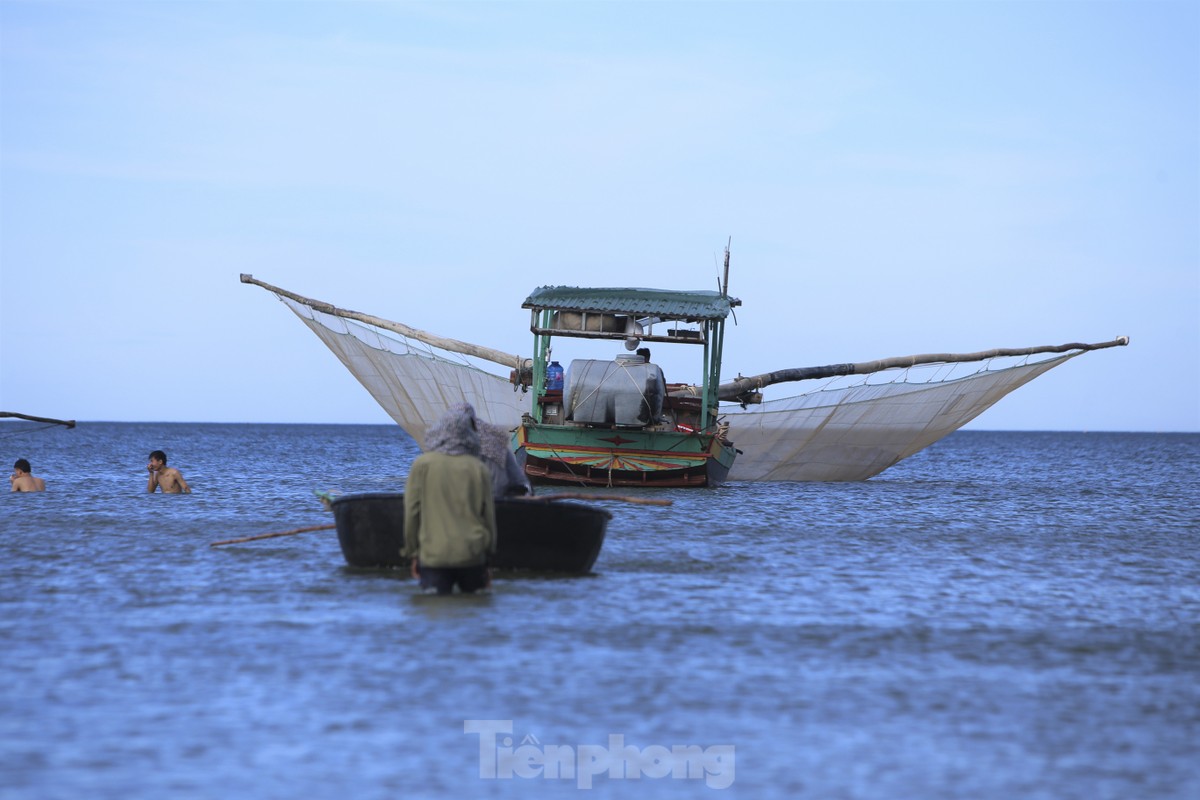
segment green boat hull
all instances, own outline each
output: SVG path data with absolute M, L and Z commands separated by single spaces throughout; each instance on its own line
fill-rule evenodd
M 534 484 L 609 487 L 712 487 L 725 481 L 737 453 L 732 444 L 711 435 L 666 431 L 611 429 L 553 425 L 525 424 L 515 433 L 515 449 L 518 461 Z

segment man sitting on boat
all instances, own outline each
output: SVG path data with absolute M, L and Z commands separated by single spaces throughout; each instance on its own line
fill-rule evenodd
M 480 439 L 474 409 L 466 402 L 451 407 L 430 429 L 426 437 L 425 450 L 413 463 L 406 481 L 403 555 L 412 559 L 412 573 L 426 593 L 450 594 L 456 584 L 463 593 L 472 593 L 490 586 L 489 560 L 496 549 L 496 527 L 492 475 L 481 459 Z

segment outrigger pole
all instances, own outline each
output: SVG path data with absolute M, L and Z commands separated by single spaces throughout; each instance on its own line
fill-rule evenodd
M 942 353 L 905 356 L 882 359 L 875 361 L 786 369 L 749 377 L 741 377 L 720 385 L 718 389 L 719 400 L 746 402 L 757 390 L 777 383 L 872 373 L 884 370 L 910 367 L 925 364 L 983 361 L 993 358 L 1096 350 L 1129 344 L 1129 337 L 1122 336 L 1111 341 L 1091 344 L 1072 343 L 1055 346 L 1039 346 L 1024 348 L 1001 348 L 965 354 Z
M 285 297 L 328 315 L 354 320 L 378 327 L 450 352 L 455 352 L 489 361 L 512 368 L 521 369 L 527 359 L 483 346 L 442 337 L 382 318 L 360 312 L 338 308 L 330 304 L 299 295 L 257 279 L 248 274 L 240 274 L 241 283 L 257 285 L 281 297 Z

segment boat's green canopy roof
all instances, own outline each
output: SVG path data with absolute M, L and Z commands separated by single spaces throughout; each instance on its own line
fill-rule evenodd
M 523 304 L 523 308 L 595 313 L 620 314 L 635 316 L 657 316 L 664 319 L 717 320 L 726 318 L 732 308 L 741 305 L 741 301 L 715 291 L 682 291 L 636 288 L 584 288 L 553 286 L 536 288 Z

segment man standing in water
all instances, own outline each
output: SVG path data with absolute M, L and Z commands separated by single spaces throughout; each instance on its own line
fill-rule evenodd
M 412 573 L 426 593 L 451 594 L 456 583 L 464 594 L 490 587 L 489 558 L 496 548 L 496 525 L 491 473 L 480 457 L 480 439 L 473 407 L 465 402 L 453 406 L 427 433 L 425 452 L 414 461 L 406 481 L 405 495 L 404 546 L 400 555 L 412 558 Z
M 156 450 L 150 454 L 148 467 L 149 477 L 146 491 L 152 493 L 161 487 L 163 493 L 190 493 L 190 487 L 177 469 L 167 466 L 167 456 L 162 450 Z
M 23 458 L 16 461 L 14 467 L 14 472 L 10 478 L 12 492 L 38 492 L 45 491 L 45 481 L 32 475 L 30 463 Z
M 508 431 L 501 427 L 477 420 L 477 428 L 480 440 L 481 457 L 492 476 L 493 495 L 495 499 L 516 495 L 533 495 L 530 482 L 517 462 L 509 446 L 510 435 Z

